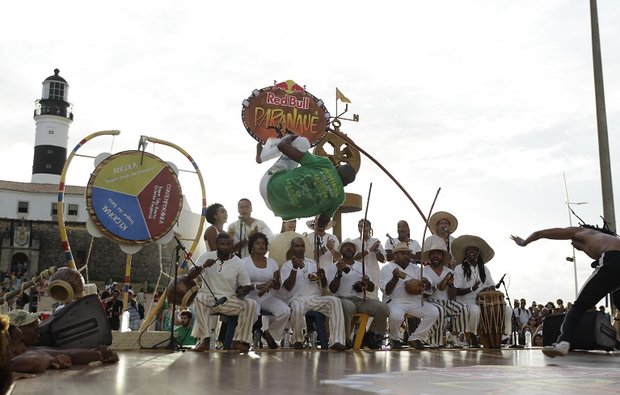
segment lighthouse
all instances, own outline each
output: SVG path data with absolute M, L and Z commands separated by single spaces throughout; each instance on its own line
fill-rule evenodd
M 59 183 L 61 174 L 66 160 L 69 128 L 73 120 L 72 105 L 68 101 L 68 93 L 69 85 L 66 80 L 59 75 L 59 69 L 55 69 L 54 74 L 43 81 L 42 94 L 41 99 L 36 100 L 34 119 L 36 124 L 35 147 L 31 183 Z

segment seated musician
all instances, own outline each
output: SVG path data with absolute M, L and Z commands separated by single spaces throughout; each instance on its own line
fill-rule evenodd
M 244 353 L 249 351 L 252 338 L 252 327 L 255 320 L 256 301 L 249 298 L 241 298 L 251 290 L 250 280 L 240 258 L 232 253 L 233 245 L 231 237 L 226 233 L 218 235 L 216 240 L 217 250 L 213 252 L 205 252 L 198 258 L 196 265 L 203 268 L 203 275 L 204 281 L 196 296 L 196 320 L 191 336 L 202 339 L 201 343 L 193 350 L 198 351 L 209 350 L 210 342 L 216 340 L 210 338 L 211 320 L 209 316 L 211 312 L 232 316 L 238 316 L 238 320 L 233 337 L 233 347 Z M 216 306 L 214 298 L 218 302 Z
M 329 336 L 330 348 L 339 351 L 346 351 L 345 340 L 345 325 L 343 311 L 340 299 L 334 296 L 321 296 L 321 288 L 327 286 L 324 269 L 317 269 L 317 264 L 312 260 L 304 256 L 305 250 L 305 243 L 303 238 L 297 237 L 291 241 L 292 258 L 283 264 L 281 268 L 282 289 L 281 296 L 291 307 L 291 320 L 293 328 L 293 349 L 303 349 L 303 330 L 305 322 L 305 314 L 309 311 L 317 311 L 327 316 L 329 320 Z
M 428 278 L 430 282 L 437 285 L 433 293 L 428 296 L 428 301 L 433 304 L 437 305 L 440 311 L 440 318 L 435 326 L 431 330 L 430 337 L 431 345 L 442 346 L 448 341 L 444 337 L 447 329 L 453 333 L 458 334 L 466 331 L 469 311 L 465 305 L 456 301 L 456 289 L 454 286 L 454 271 L 447 266 L 452 260 L 452 256 L 446 249 L 445 243 L 441 242 L 437 244 L 431 245 L 422 253 L 422 258 L 424 262 L 430 262 L 430 264 L 424 272 L 424 276 Z M 451 316 L 450 321 L 446 322 L 445 317 Z
M 476 303 L 476 298 L 480 292 L 495 290 L 495 283 L 486 265 L 494 257 L 494 251 L 485 240 L 477 236 L 464 235 L 455 239 L 451 246 L 455 259 L 459 263 L 454 270 L 454 284 L 457 294 L 457 301 L 466 305 L 469 310 L 469 316 L 466 334 L 469 345 L 473 347 L 479 347 L 479 343 L 477 338 L 481 312 L 480 306 Z M 503 329 L 505 335 L 509 337 L 511 329 L 511 323 L 512 309 L 506 305 L 505 309 Z
M 284 220 L 318 216 L 317 226 L 326 226 L 331 218 L 345 200 L 344 186 L 354 181 L 355 177 L 355 171 L 353 167 L 347 164 L 334 166 L 329 159 L 309 153 L 310 144 L 307 138 L 288 135 L 262 146 L 259 142 L 257 149 L 256 162 L 260 163 L 281 156 L 267 172 L 260 181 L 260 192 L 267 207 Z
M 371 349 L 379 349 L 386 330 L 387 320 L 389 309 L 386 303 L 375 299 L 368 298 L 365 292 L 372 292 L 376 286 L 367 275 L 362 275 L 362 263 L 354 259 L 358 246 L 350 239 L 345 239 L 339 247 L 339 252 L 342 256 L 342 259 L 326 268 L 326 274 L 330 291 L 341 300 L 344 316 L 347 337 L 351 335 L 351 322 L 355 313 L 364 313 L 374 318 L 364 337 L 364 345 Z
M 422 304 L 422 298 L 420 294 L 425 290 L 432 291 L 432 284 L 424 277 L 420 282 L 420 269 L 417 265 L 410 263 L 410 255 L 411 251 L 406 243 L 398 242 L 393 251 L 395 260 L 382 267 L 380 274 L 380 286 L 390 311 L 389 318 L 389 335 L 392 349 L 399 349 L 403 347 L 400 338 L 400 328 L 406 314 L 412 315 L 422 320 L 414 332 L 410 335 L 410 339 L 405 339 L 417 349 L 423 349 L 430 330 L 439 318 L 440 313 L 436 306 L 428 303 Z

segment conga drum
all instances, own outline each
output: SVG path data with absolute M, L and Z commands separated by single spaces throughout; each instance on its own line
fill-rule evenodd
M 48 289 L 50 296 L 55 300 L 62 303 L 71 301 L 84 295 L 84 280 L 81 274 L 76 270 L 68 267 L 64 267 L 59 269 L 50 277 Z
M 504 329 L 505 306 L 504 295 L 501 291 L 492 290 L 490 291 L 481 291 L 477 296 L 477 303 L 480 307 L 481 313 L 478 329 L 478 333 L 480 337 L 480 341 L 484 348 L 501 348 L 501 342 Z

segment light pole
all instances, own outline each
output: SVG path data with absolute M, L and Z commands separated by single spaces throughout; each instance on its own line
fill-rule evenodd
M 563 173 L 564 182 L 566 195 L 566 199 L 565 203 L 567 207 L 568 216 L 569 220 L 569 226 L 573 227 L 572 226 L 571 205 L 583 205 L 589 202 L 570 202 L 567 185 L 566 180 L 565 173 Z M 574 275 L 575 299 L 577 298 L 578 294 L 577 268 L 576 264 L 575 249 L 573 245 L 572 250 L 572 257 L 566 257 L 566 260 L 573 263 Z

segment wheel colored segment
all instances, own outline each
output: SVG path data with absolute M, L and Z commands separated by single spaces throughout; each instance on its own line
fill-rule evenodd
M 170 231 L 179 218 L 182 208 L 182 191 L 176 174 L 170 166 L 154 155 L 139 151 L 124 151 L 111 156 L 100 163 L 91 176 L 87 188 L 87 209 L 91 218 L 97 227 L 104 235 L 122 243 L 133 244 L 149 243 L 160 238 Z

